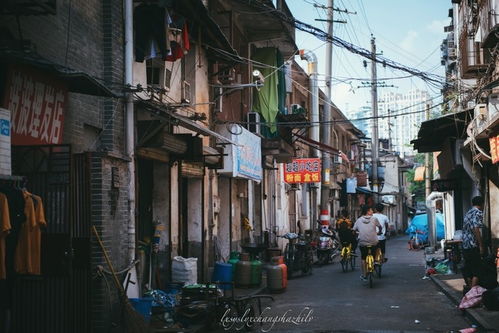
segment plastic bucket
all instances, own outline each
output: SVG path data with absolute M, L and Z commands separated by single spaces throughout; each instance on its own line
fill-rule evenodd
M 149 321 L 151 316 L 151 311 L 153 298 L 151 297 L 146 297 L 144 298 L 129 298 L 129 300 L 134 309 L 144 317 L 146 321 Z
M 231 264 L 223 263 L 218 263 L 218 261 L 215 265 L 212 282 L 232 282 L 233 278 L 233 269 Z M 232 289 L 232 285 L 230 284 L 221 284 L 220 283 L 219 288 L 224 290 L 228 290 Z

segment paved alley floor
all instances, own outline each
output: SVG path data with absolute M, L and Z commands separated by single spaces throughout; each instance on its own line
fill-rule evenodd
M 255 331 L 286 332 L 290 331 L 307 332 L 351 331 L 423 331 L 442 332 L 455 331 L 472 326 L 442 292 L 441 293 L 431 280 L 424 279 L 424 261 L 422 252 L 408 251 L 406 237 L 399 237 L 387 241 L 387 256 L 389 260 L 383 267 L 383 275 L 381 279 L 375 279 L 372 290 L 359 279 L 360 274 L 359 259 L 354 270 L 343 274 L 340 263 L 315 268 L 311 276 L 299 277 L 289 281 L 288 287 L 285 293 L 275 295 L 276 301 L 270 304 L 264 315 L 270 317 L 275 316 L 285 318 L 300 316 L 294 323 L 283 323 L 278 321 L 274 324 L 267 323 L 260 327 L 256 327 Z

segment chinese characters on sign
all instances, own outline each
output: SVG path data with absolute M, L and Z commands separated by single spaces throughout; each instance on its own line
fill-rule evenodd
M 292 163 L 285 164 L 284 173 L 284 181 L 287 183 L 312 183 L 321 181 L 321 162 L 319 158 L 306 158 L 304 159 L 294 159 Z
M 490 149 L 492 159 L 492 163 L 494 164 L 498 162 L 499 162 L 499 135 L 489 139 Z
M 32 145 L 59 144 L 62 142 L 63 124 L 64 117 L 63 112 L 67 97 L 67 91 L 66 87 L 55 79 L 49 77 L 48 75 L 38 71 L 16 66 L 10 69 L 7 81 L 7 87 L 4 99 L 4 107 L 12 112 L 12 145 Z

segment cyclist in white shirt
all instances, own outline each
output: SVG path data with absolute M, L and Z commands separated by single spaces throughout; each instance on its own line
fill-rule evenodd
M 383 214 L 382 213 L 384 209 L 384 205 L 380 203 L 378 203 L 375 207 L 375 211 L 377 212 L 372 215 L 378 220 L 382 227 L 382 230 L 380 235 L 378 235 L 378 246 L 381 250 L 383 254 L 384 262 L 387 262 L 385 246 L 386 240 L 386 233 L 388 232 L 389 224 L 389 220 L 387 216 Z

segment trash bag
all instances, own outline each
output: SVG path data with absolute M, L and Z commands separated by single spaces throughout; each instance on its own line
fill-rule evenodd
M 483 305 L 487 308 L 487 310 L 495 311 L 499 311 L 499 288 L 494 288 L 496 289 L 485 291 L 482 295 L 482 301 Z
M 181 256 L 174 256 L 172 264 L 172 280 L 175 282 L 184 282 L 186 285 L 195 284 L 197 283 L 197 258 L 185 258 Z
M 439 263 L 434 267 L 437 273 L 442 274 L 448 274 L 450 273 L 449 269 L 449 265 L 448 260 L 444 260 L 444 261 Z
M 459 305 L 459 309 L 463 310 L 464 309 L 475 307 L 481 304 L 482 300 L 482 296 L 486 289 L 479 286 L 475 286 L 470 289 L 462 299 Z

